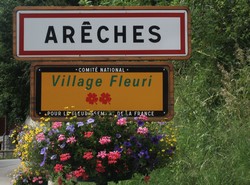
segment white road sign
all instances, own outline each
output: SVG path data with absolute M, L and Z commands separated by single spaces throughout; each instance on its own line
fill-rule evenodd
M 62 60 L 89 60 L 112 59 L 125 60 L 144 59 L 155 60 L 157 56 L 160 59 L 186 59 L 190 57 L 190 21 L 189 12 L 186 7 L 117 7 L 113 8 L 109 7 L 98 7 L 93 8 L 79 7 L 17 7 L 14 12 L 14 56 L 19 60 L 39 60 L 43 59 Z

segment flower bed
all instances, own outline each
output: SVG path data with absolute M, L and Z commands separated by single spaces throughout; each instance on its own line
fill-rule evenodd
M 83 122 L 73 118 L 66 122 L 55 122 L 43 121 L 37 128 L 27 128 L 20 134 L 16 152 L 25 162 L 32 166 L 36 166 L 40 171 L 47 172 L 43 175 L 47 176 L 60 184 L 69 184 L 79 180 L 84 181 L 92 180 L 98 183 L 110 181 L 118 182 L 120 180 L 130 178 L 136 173 L 148 176 L 153 169 L 164 167 L 170 162 L 175 151 L 176 140 L 173 131 L 172 124 L 163 122 L 149 122 L 146 116 L 142 115 L 130 121 L 123 117 L 119 117 L 110 116 L 90 118 Z

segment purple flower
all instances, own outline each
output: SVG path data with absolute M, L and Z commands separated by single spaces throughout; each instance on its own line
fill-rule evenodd
M 82 122 L 77 122 L 78 127 L 80 127 L 84 125 L 84 123 Z
M 140 158 L 145 157 L 143 158 L 148 159 L 151 157 L 148 155 L 148 151 L 146 150 L 141 150 L 139 154 L 138 155 Z
M 160 122 L 159 120 L 158 124 L 161 125 L 165 125 L 167 123 L 163 121 Z
M 136 140 L 137 140 L 135 136 L 131 136 L 130 139 L 131 142 L 136 142 Z
M 45 155 L 47 148 L 48 147 L 45 147 L 41 149 L 40 153 L 41 155 Z
M 53 134 L 54 133 L 50 130 L 48 133 L 49 136 L 52 136 Z
M 142 144 L 140 142 L 138 142 L 136 143 L 137 147 L 140 147 L 138 148 L 142 147 Z
M 57 129 L 53 129 L 51 130 L 54 134 L 59 133 L 59 130 Z
M 166 151 L 168 154 L 168 155 L 172 155 L 173 154 L 173 150 L 171 149 L 170 149 Z
M 144 123 L 142 120 L 138 120 L 137 123 L 139 127 L 141 127 L 145 124 Z
M 66 143 L 64 143 L 58 146 L 62 149 L 66 146 Z
M 44 155 L 43 160 L 40 165 L 41 167 L 44 166 L 47 156 L 46 150 L 49 148 L 45 147 L 41 149 L 40 154 L 43 155 Z
M 151 138 L 152 143 L 157 144 L 158 144 L 159 140 L 160 140 L 164 137 L 162 135 L 158 135 Z
M 116 136 L 116 138 L 121 138 L 121 134 L 117 133 Z
M 26 183 L 27 185 L 28 181 L 25 177 L 25 179 L 23 179 L 23 183 Z
M 145 158 L 147 159 L 151 158 L 150 157 L 148 153 L 148 150 L 145 155 Z
M 46 151 L 43 158 L 43 160 L 40 165 L 40 167 L 44 166 L 46 159 L 47 155 Z
M 133 158 L 138 159 L 138 155 L 135 154 L 137 153 L 133 153 L 132 156 Z
M 56 153 L 55 155 L 52 155 L 50 159 L 53 160 L 55 160 L 57 157 Z
M 114 151 L 118 151 L 120 154 L 123 150 L 123 148 L 120 148 L 120 147 L 116 145 L 114 149 Z
M 89 118 L 87 121 L 87 125 L 88 124 L 94 123 L 95 120 L 93 118 Z
M 132 145 L 130 142 L 126 141 L 124 143 L 125 148 L 126 147 L 131 147 Z
M 71 134 L 74 133 L 75 129 L 74 125 L 68 125 L 66 128 L 66 130 L 70 132 Z
M 48 134 L 49 136 L 53 136 L 52 135 L 60 132 L 59 131 L 58 129 L 51 129 Z

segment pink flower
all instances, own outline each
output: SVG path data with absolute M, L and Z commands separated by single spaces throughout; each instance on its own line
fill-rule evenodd
M 62 126 L 62 122 L 54 122 L 52 126 L 53 129 L 57 129 L 61 127 Z
M 66 154 L 61 154 L 60 157 L 60 161 L 65 161 L 71 158 L 71 157 L 70 153 L 64 153 Z
M 87 160 L 89 160 L 93 158 L 94 157 L 92 152 L 84 152 L 83 158 Z
M 71 180 L 73 177 L 72 172 L 68 174 L 66 174 L 66 180 Z
M 147 116 L 142 114 L 142 115 L 139 116 L 139 119 L 145 121 L 149 120 L 148 119 L 148 117 Z
M 86 138 L 90 138 L 93 134 L 93 132 L 89 131 L 88 132 L 84 132 L 84 137 Z
M 38 177 L 33 177 L 32 183 L 33 182 L 34 184 L 37 180 L 39 184 L 42 184 L 43 182 L 42 177 L 40 176 Z
M 97 158 L 101 158 L 104 159 L 107 155 L 106 151 L 101 151 L 99 152 L 98 153 Z
M 61 164 L 56 164 L 54 167 L 54 171 L 57 173 L 62 171 L 63 169 L 63 165 Z
M 39 142 L 43 141 L 44 139 L 45 141 L 45 137 L 44 133 L 40 133 L 36 135 L 36 140 Z
M 111 137 L 107 136 L 103 136 L 103 137 L 99 139 L 99 143 L 103 145 L 106 144 L 110 143 L 111 141 Z
M 122 126 L 127 124 L 127 119 L 125 118 L 120 118 L 117 122 L 116 124 Z
M 121 154 L 117 151 L 113 151 L 115 152 L 109 152 L 108 157 L 108 164 L 113 164 L 117 163 L 117 161 L 121 156 Z
M 34 183 L 39 179 L 37 177 L 33 177 L 33 178 L 32 182 Z
M 61 133 L 58 137 L 58 141 L 62 141 L 66 139 L 64 135 L 62 134 Z
M 137 129 L 137 133 L 140 134 L 144 135 L 148 133 L 148 128 L 144 127 L 140 127 Z
M 69 137 L 66 142 L 66 143 L 70 143 L 71 144 L 76 142 L 76 140 L 74 136 L 70 137 Z

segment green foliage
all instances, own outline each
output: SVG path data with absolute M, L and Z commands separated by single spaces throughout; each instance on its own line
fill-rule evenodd
M 168 2 L 170 1 L 166 0 L 167 1 L 161 0 L 80 0 L 79 3 L 80 5 L 85 6 L 119 6 L 152 6 L 159 5 L 164 6 L 162 5 L 167 5 L 169 4 Z
M 179 125 L 179 158 L 174 164 L 171 172 L 156 173 L 158 178 L 160 174 L 170 184 L 249 184 L 250 180 L 250 174 L 248 169 L 249 163 L 248 156 L 250 153 L 250 145 L 248 141 L 250 136 L 248 131 L 250 127 L 249 107 L 250 103 L 249 86 L 249 66 L 250 62 L 249 47 L 249 24 L 245 24 L 250 21 L 249 14 L 250 8 L 249 1 L 189 1 L 189 5 L 192 15 L 192 57 L 188 63 L 179 62 L 175 62 L 176 71 L 175 84 L 176 111 L 175 120 Z
M 79 0 L 19 0 L 21 6 L 77 6 Z
M 15 1 L 11 0 L 8 0 L 4 1 L 0 1 L 0 28 L 1 26 L 0 33 L 0 48 L 1 48 L 0 53 L 0 57 L 1 63 L 3 60 L 7 60 L 8 62 L 9 58 L 13 58 L 12 55 L 12 10 L 19 4 Z
M 29 79 L 28 81 L 29 73 L 29 68 L 27 64 L 25 63 L 18 63 L 10 59 L 9 63 L 5 63 L 1 62 L 0 65 L 0 104 L 1 104 L 0 111 L 0 115 L 6 115 L 8 116 L 8 120 L 13 123 L 16 123 L 25 119 L 25 115 L 27 115 L 27 111 L 29 106 Z

